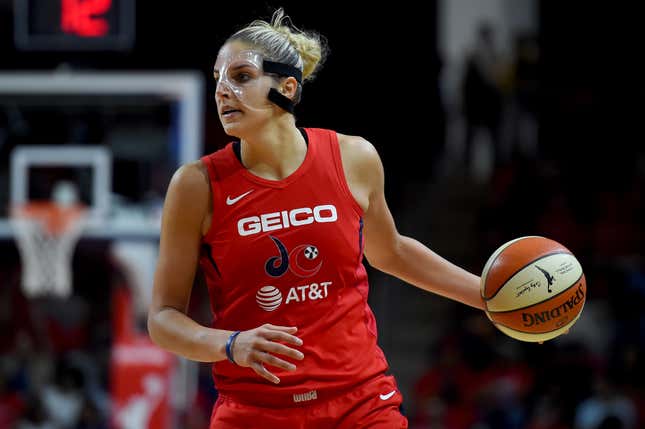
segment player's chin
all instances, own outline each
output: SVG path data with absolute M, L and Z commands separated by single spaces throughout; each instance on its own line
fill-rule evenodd
M 225 133 L 229 136 L 239 138 L 241 138 L 242 131 L 243 127 L 241 127 L 239 123 L 230 123 L 222 122 L 223 129 Z

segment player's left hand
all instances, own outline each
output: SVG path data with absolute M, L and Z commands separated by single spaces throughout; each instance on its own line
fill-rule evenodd
M 251 368 L 260 376 L 276 384 L 281 381 L 278 377 L 266 369 L 266 364 L 289 371 L 296 371 L 296 365 L 274 355 L 278 354 L 301 361 L 304 357 L 303 353 L 282 343 L 285 343 L 298 346 L 302 345 L 302 340 L 294 335 L 297 331 L 297 327 L 288 327 L 265 324 L 257 328 L 241 332 L 236 339 L 232 351 L 233 359 L 238 365 Z

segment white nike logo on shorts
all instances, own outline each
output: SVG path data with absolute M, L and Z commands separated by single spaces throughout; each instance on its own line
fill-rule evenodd
M 396 392 L 396 390 L 394 390 L 386 394 L 381 394 L 379 395 L 380 399 L 385 401 L 386 400 L 390 399 Z
M 226 203 L 228 205 L 232 205 L 234 204 L 252 192 L 253 192 L 253 188 L 252 190 L 246 192 L 234 198 L 231 198 L 229 194 L 229 196 L 227 196 Z

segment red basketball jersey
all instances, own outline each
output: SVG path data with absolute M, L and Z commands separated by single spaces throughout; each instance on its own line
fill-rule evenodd
M 248 403 L 284 405 L 309 405 L 315 400 L 348 388 L 387 371 L 387 362 L 378 344 L 375 318 L 367 303 L 368 285 L 366 270 L 362 263 L 364 244 L 362 210 L 351 194 L 344 175 L 337 136 L 333 130 L 307 129 L 308 147 L 305 159 L 298 169 L 288 177 L 279 181 L 263 179 L 247 171 L 235 155 L 233 144 L 201 159 L 208 168 L 213 196 L 213 223 L 203 240 L 200 262 L 209 290 L 215 329 L 248 330 L 266 323 L 285 326 L 296 326 L 304 344 L 297 348 L 304 353 L 304 361 L 294 361 L 298 370 L 291 372 L 269 367 L 282 381 L 277 386 L 257 375 L 252 369 L 240 367 L 227 361 L 214 362 L 213 374 L 218 392 Z

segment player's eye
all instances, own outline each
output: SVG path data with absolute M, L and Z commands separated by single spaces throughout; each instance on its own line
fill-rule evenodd
M 240 83 L 244 83 L 249 81 L 251 78 L 251 77 L 248 73 L 242 72 L 240 73 L 239 73 L 234 76 L 234 80 Z

